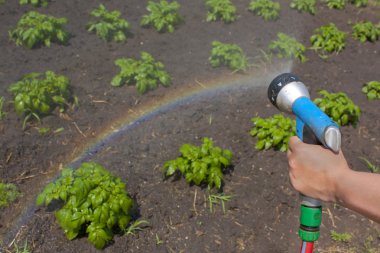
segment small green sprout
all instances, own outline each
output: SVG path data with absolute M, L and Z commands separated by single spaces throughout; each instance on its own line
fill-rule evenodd
M 252 0 L 249 5 L 248 10 L 254 13 L 259 16 L 264 17 L 262 18 L 266 21 L 272 20 L 276 20 L 279 18 L 280 8 L 280 4 L 271 0 Z
M 249 65 L 247 58 L 242 49 L 238 45 L 234 44 L 228 44 L 217 41 L 213 41 L 212 44 L 211 57 L 210 55 L 209 60 L 210 64 L 214 67 L 218 67 L 222 65 L 226 65 L 227 66 L 234 71 L 245 71 Z
M 108 11 L 103 4 L 100 4 L 99 7 L 91 11 L 90 15 L 96 19 L 96 21 L 92 21 L 87 24 L 87 29 L 90 33 L 95 31 L 98 36 L 105 41 L 112 40 L 116 42 L 123 42 L 127 40 L 127 34 L 129 27 L 129 23 L 124 19 L 120 18 L 121 13 L 117 10 L 113 11 Z
M 0 208 L 9 206 L 10 204 L 11 203 L 15 201 L 20 195 L 20 192 L 18 192 L 16 185 L 15 185 L 11 183 L 0 183 Z
M 141 225 L 145 224 L 149 224 L 149 222 L 145 220 L 137 220 L 133 222 L 125 229 L 125 233 L 128 235 L 133 235 L 138 231 L 144 230 L 142 229 L 145 228 Z
M 367 166 L 373 174 L 374 173 L 379 173 L 380 169 L 380 167 L 378 166 L 377 166 L 371 162 L 367 159 L 363 157 L 358 157 L 365 162 Z
M 305 54 L 305 46 L 294 38 L 280 32 L 280 33 L 277 34 L 278 39 L 273 41 L 269 44 L 269 50 L 274 53 L 276 54 L 276 56 L 280 58 L 291 59 L 298 58 L 301 62 L 305 62 L 307 59 L 304 54 Z
M 141 20 L 141 26 L 153 26 L 158 32 L 162 32 L 167 31 L 171 33 L 174 32 L 176 26 L 182 19 L 178 12 L 180 5 L 177 1 L 169 2 L 165 0 L 160 0 L 162 1 L 156 3 L 150 0 L 148 3 L 147 10 L 151 13 L 148 15 L 144 15 Z
M 226 23 L 230 23 L 234 21 L 238 18 L 236 14 L 236 7 L 232 4 L 230 0 L 206 0 L 206 5 L 208 8 L 207 18 L 207 22 L 222 20 Z
M 5 100 L 3 96 L 0 96 L 0 120 L 4 119 L 6 115 L 6 114 L 3 110 L 3 108 Z
M 41 7 L 39 6 L 46 7 L 48 4 L 48 0 L 19 0 L 19 4 L 22 5 L 31 4 L 35 7 Z
M 290 2 L 290 7 L 299 11 L 300 12 L 307 12 L 313 15 L 317 14 L 316 13 L 315 4 L 316 6 L 316 0 L 292 0 L 291 4 Z
M 208 195 L 209 207 L 210 213 L 213 213 L 213 206 L 217 204 L 222 206 L 223 213 L 225 214 L 225 202 L 231 201 L 230 200 L 234 197 L 231 195 L 226 195 L 222 193 L 218 194 L 210 194 Z

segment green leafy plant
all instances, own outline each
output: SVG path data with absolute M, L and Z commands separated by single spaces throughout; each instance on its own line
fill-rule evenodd
M 55 17 L 39 13 L 34 11 L 31 11 L 24 14 L 18 22 L 17 27 L 13 30 L 9 32 L 9 38 L 15 42 L 17 46 L 21 45 L 30 48 L 43 44 L 48 47 L 50 47 L 52 41 L 64 44 L 67 42 L 69 35 L 62 27 L 67 22 L 65 18 L 55 18 Z
M 362 88 L 362 92 L 366 94 L 369 100 L 380 99 L 380 82 L 376 81 L 371 81 L 366 83 L 365 83 Z
M 326 58 L 328 53 L 336 52 L 337 53 L 341 52 L 345 46 L 346 37 L 346 33 L 338 29 L 333 23 L 329 23 L 328 25 L 322 26 L 316 29 L 310 39 L 312 45 L 312 49 L 318 50 L 322 50 L 322 54 L 319 55 L 323 58 Z
M 9 206 L 9 204 L 16 200 L 20 195 L 15 185 L 11 183 L 0 183 L 0 208 Z
M 0 96 L 0 120 L 4 119 L 6 115 L 7 114 L 3 111 L 4 101 L 5 101 L 3 96 Z
M 210 64 L 214 67 L 218 67 L 222 65 L 226 65 L 227 66 L 234 71 L 245 71 L 249 64 L 247 58 L 242 49 L 238 45 L 234 44 L 228 44 L 222 43 L 218 41 L 213 41 L 212 44 L 211 57 L 210 55 L 209 60 Z
M 353 32 L 352 33 L 354 39 L 358 40 L 363 43 L 367 41 L 374 42 L 378 40 L 380 36 L 380 22 L 376 25 L 371 22 L 361 22 L 354 24 L 352 27 Z
M 315 4 L 316 6 L 316 0 L 292 0 L 291 4 L 290 2 L 290 7 L 299 11 L 300 12 L 307 12 L 313 15 L 317 14 L 316 13 Z
M 318 92 L 323 98 L 317 98 L 313 101 L 319 108 L 329 116 L 338 124 L 341 126 L 352 124 L 354 126 L 356 126 L 359 120 L 360 115 L 361 111 L 359 107 L 353 103 L 353 101 L 343 92 L 334 93 L 330 93 L 326 90 L 322 90 Z
M 370 169 L 372 173 L 379 173 L 380 169 L 380 167 L 378 166 L 377 166 L 371 162 L 367 159 L 363 157 L 359 157 L 360 159 L 364 161 L 369 169 Z
M 169 74 L 165 71 L 164 66 L 161 62 L 155 60 L 150 54 L 146 52 L 141 52 L 141 60 L 137 60 L 129 58 L 120 58 L 115 61 L 115 64 L 121 68 L 120 73 L 115 76 L 112 80 L 111 84 L 118 87 L 124 84 L 135 84 L 138 91 L 141 94 L 145 93 L 148 90 L 155 89 L 158 85 L 159 81 L 163 86 L 169 86 L 171 81 Z
M 357 7 L 366 7 L 368 4 L 368 0 L 352 0 L 350 1 L 352 5 L 353 4 Z
M 106 41 L 112 40 L 118 42 L 122 42 L 127 40 L 127 36 L 126 34 L 129 28 L 129 23 L 124 19 L 120 18 L 121 13 L 117 10 L 113 11 L 108 11 L 103 4 L 100 4 L 99 7 L 91 11 L 90 15 L 97 19 L 94 21 L 92 21 L 87 24 L 87 29 L 90 33 L 95 31 L 98 36 L 102 39 Z
M 180 149 L 182 156 L 174 160 L 167 161 L 162 168 L 165 178 L 172 176 L 179 173 L 183 175 L 188 183 L 193 183 L 196 185 L 200 185 L 207 184 L 209 188 L 215 187 L 219 190 L 221 189 L 223 180 L 223 174 L 231 164 L 232 154 L 231 150 L 218 148 L 213 146 L 213 141 L 208 138 L 203 138 L 203 143 L 200 148 L 189 144 L 183 144 Z
M 46 7 L 48 4 L 48 0 L 20 0 L 19 3 L 21 5 L 31 4 L 35 7 L 39 7 L 41 6 Z
M 236 7 L 232 4 L 230 0 L 206 0 L 206 5 L 208 9 L 207 16 L 207 22 L 222 20 L 226 23 L 230 23 L 236 20 L 237 20 L 238 17 L 236 13 Z
M 252 0 L 249 5 L 248 10 L 249 10 L 259 16 L 263 17 L 265 21 L 271 20 L 275 20 L 279 18 L 280 8 L 280 4 L 271 0 Z
M 68 239 L 72 240 L 85 231 L 88 235 L 88 240 L 98 249 L 104 248 L 108 242 L 112 240 L 115 231 L 124 231 L 127 227 L 131 219 L 131 209 L 134 204 L 125 189 L 125 185 L 120 178 L 113 176 L 105 168 L 98 164 L 93 162 L 83 163 L 76 171 L 70 168 L 66 168 L 62 171 L 61 175 L 55 182 L 48 184 L 38 196 L 36 202 L 37 206 L 47 205 L 54 200 L 62 201 L 64 204 L 62 208 L 55 212 L 55 216 L 59 225 L 60 225 Z
M 277 34 L 278 39 L 273 41 L 269 44 L 269 50 L 274 53 L 275 53 L 277 57 L 281 58 L 292 59 L 296 58 L 300 60 L 301 62 L 305 62 L 307 59 L 304 54 L 305 54 L 305 46 L 294 38 L 280 32 L 280 33 Z
M 222 207 L 223 213 L 225 213 L 225 202 L 231 201 L 230 200 L 234 197 L 231 195 L 225 195 L 224 193 L 220 193 L 218 194 L 210 194 L 208 195 L 209 207 L 210 213 L 213 213 L 214 211 L 214 205 L 221 205 Z
M 326 0 L 324 1 L 330 9 L 342 9 L 344 8 L 346 4 L 346 0 Z
M 267 150 L 272 147 L 279 150 L 283 152 L 287 151 L 288 147 L 288 142 L 290 137 L 296 135 L 296 128 L 295 121 L 280 114 L 275 114 L 274 116 L 266 119 L 259 117 L 255 117 L 251 119 L 254 126 L 250 131 L 250 135 L 254 137 L 257 136 L 258 140 L 255 147 L 259 150 Z
M 165 0 L 161 0 L 161 1 L 156 3 L 152 1 L 148 1 L 147 10 L 151 13 L 148 15 L 144 15 L 141 20 L 141 26 L 153 26 L 158 32 L 162 32 L 167 31 L 171 33 L 174 32 L 176 26 L 182 19 L 178 12 L 180 5 L 178 2 L 174 1 L 169 3 Z
M 39 121 L 41 117 L 50 114 L 58 106 L 61 112 L 63 112 L 67 106 L 73 99 L 73 98 L 69 89 L 69 80 L 65 76 L 57 75 L 51 71 L 47 71 L 43 74 L 34 72 L 26 75 L 19 81 L 10 85 L 8 90 L 13 94 L 15 110 L 18 115 L 24 115 L 23 129 L 27 122 L 33 117 Z M 76 97 L 73 101 L 77 101 Z
M 330 232 L 330 236 L 332 240 L 340 242 L 347 242 L 351 241 L 352 237 L 352 235 L 348 233 L 339 233 L 334 230 L 331 230 Z

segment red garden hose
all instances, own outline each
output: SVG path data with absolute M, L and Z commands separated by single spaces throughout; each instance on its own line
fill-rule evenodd
M 314 245 L 314 242 L 310 242 L 302 241 L 300 251 L 300 253 L 312 253 Z

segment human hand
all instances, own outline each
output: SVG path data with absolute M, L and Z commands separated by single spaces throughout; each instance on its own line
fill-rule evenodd
M 324 201 L 337 201 L 337 184 L 344 174 L 351 171 L 348 166 L 343 154 L 341 151 L 337 154 L 319 145 L 312 145 L 303 143 L 298 137 L 294 136 L 289 139 L 289 148 L 287 156 L 288 157 L 290 182 L 295 189 L 305 195 L 311 197 Z

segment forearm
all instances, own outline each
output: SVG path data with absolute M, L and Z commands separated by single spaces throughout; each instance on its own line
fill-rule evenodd
M 367 173 L 365 172 L 349 171 L 351 172 L 345 174 L 339 181 L 336 186 L 336 202 L 367 217 L 379 223 L 380 223 L 380 174 Z

